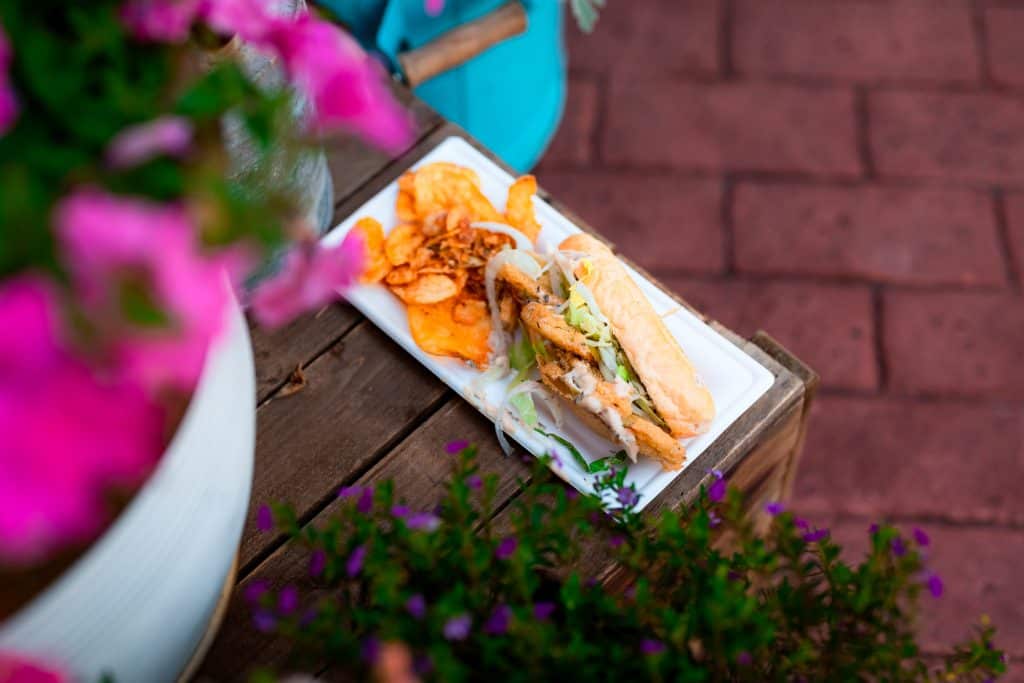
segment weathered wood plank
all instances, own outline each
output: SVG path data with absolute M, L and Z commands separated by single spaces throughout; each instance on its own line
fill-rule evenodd
M 504 457 L 496 443 L 492 424 L 467 403 L 459 398 L 452 398 L 391 452 L 356 480 L 359 485 L 375 485 L 387 479 L 394 480 L 396 495 L 414 509 L 430 510 L 441 500 L 446 482 L 453 465 L 453 456 L 446 453 L 444 447 L 447 442 L 462 439 L 479 445 L 478 462 L 482 474 L 498 474 L 497 499 L 500 505 L 519 491 L 517 479 L 529 477 L 529 467 L 516 457 Z M 297 544 L 288 543 L 276 550 L 243 581 L 234 595 L 225 621 L 217 640 L 206 659 L 201 674 L 219 681 L 244 680 L 246 673 L 254 666 L 281 666 L 289 649 L 277 639 L 257 631 L 251 623 L 250 611 L 241 596 L 245 586 L 254 581 L 265 581 L 275 588 L 288 584 L 297 585 L 302 594 L 320 595 L 319 590 L 307 576 L 307 552 Z M 334 514 L 341 504 L 333 498 L 310 523 L 316 524 Z
M 333 304 L 319 311 L 301 316 L 290 324 L 276 330 L 266 330 L 250 322 L 250 332 L 253 348 L 257 379 L 257 397 L 260 404 L 285 383 L 295 369 L 306 365 L 352 329 L 363 318 L 357 311 L 347 304 Z
M 333 491 L 365 470 L 435 407 L 448 391 L 424 368 L 366 320 L 309 365 L 305 372 L 308 386 L 293 396 L 273 398 L 257 412 L 257 450 L 251 508 L 268 501 L 284 501 L 293 504 L 300 516 L 307 516 L 330 497 Z M 240 552 L 242 570 L 274 542 L 255 528 L 254 515 L 249 514 Z

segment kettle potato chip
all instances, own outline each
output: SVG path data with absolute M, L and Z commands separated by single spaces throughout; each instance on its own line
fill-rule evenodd
M 489 349 L 490 321 L 488 316 L 484 315 L 470 323 L 464 323 L 455 319 L 453 313 L 457 303 L 452 299 L 431 305 L 412 304 L 408 306 L 407 312 L 411 334 L 417 345 L 425 351 L 433 354 L 459 357 L 472 362 L 480 368 L 487 367 Z
M 536 241 L 541 226 L 536 219 L 532 200 L 537 190 L 537 185 L 535 177 L 531 175 L 524 175 L 516 180 L 509 189 L 506 206 L 506 219 L 508 223 L 517 228 L 532 241 Z

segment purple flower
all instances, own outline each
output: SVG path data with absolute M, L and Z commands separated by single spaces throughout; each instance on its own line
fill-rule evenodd
M 546 621 L 554 612 L 556 608 L 556 604 L 549 602 L 538 602 L 534 604 L 533 610 L 534 618 L 540 621 Z
M 575 489 L 569 488 L 566 491 L 566 496 L 568 500 L 574 500 L 578 498 L 579 494 Z
M 484 626 L 485 632 L 491 635 L 503 635 L 507 632 L 512 612 L 510 608 L 506 605 L 498 605 L 490 616 Z
M 709 522 L 709 526 L 712 528 L 716 528 L 721 524 L 722 520 L 720 516 L 713 510 L 708 510 Z
M 902 538 L 903 537 L 897 536 L 890 543 L 892 554 L 897 557 L 903 557 L 906 553 L 906 548 Z
M 918 546 L 923 547 L 928 547 L 930 544 L 930 539 L 924 530 L 917 527 L 915 527 L 912 532 L 913 533 L 913 537 Z
M 640 496 L 633 487 L 622 486 L 617 493 L 617 501 L 624 507 L 630 507 L 635 506 L 638 501 Z
M 351 578 L 359 574 L 363 566 L 365 558 L 367 553 L 367 549 L 365 545 L 360 545 L 353 550 L 347 561 L 346 568 L 347 575 Z
M 764 509 L 766 513 L 773 517 L 777 516 L 783 512 L 784 512 L 785 508 L 784 504 L 780 502 L 776 501 L 772 501 L 765 504 Z
M 376 663 L 380 650 L 380 644 L 377 638 L 373 636 L 368 636 L 363 641 L 361 647 L 361 656 L 364 661 L 370 664 Z
M 338 498 L 347 498 L 359 496 L 362 492 L 362 487 L 354 486 L 344 486 L 339 489 L 338 494 Z
M 483 483 L 481 478 L 478 474 L 474 474 L 467 477 L 466 482 L 467 486 L 472 489 L 478 490 L 482 487 Z
M 869 528 L 869 533 L 872 535 L 878 533 L 880 526 L 876 523 L 872 523 Z
M 454 641 L 460 641 L 468 638 L 472 623 L 472 618 L 467 614 L 463 613 L 449 619 L 444 625 L 443 630 L 443 634 L 446 639 Z
M 468 441 L 464 440 L 454 440 L 446 443 L 445 449 L 448 454 L 457 454 L 466 449 L 469 445 Z
M 288 585 L 281 590 L 278 600 L 278 612 L 282 615 L 288 615 L 294 612 L 298 605 L 298 592 L 295 586 Z
M 708 471 L 718 480 L 724 479 L 724 474 L 719 468 L 713 468 Z
M 822 540 L 828 537 L 830 532 L 827 528 L 822 529 L 817 529 L 804 534 L 803 536 L 803 540 L 808 543 L 817 542 Z
M 735 570 L 730 569 L 727 574 L 727 579 L 730 581 L 738 581 L 743 579 L 743 574 Z
M 141 164 L 157 156 L 164 155 L 177 157 L 187 153 L 191 145 L 193 133 L 192 124 L 186 119 L 178 116 L 166 115 L 146 122 L 125 128 L 113 137 L 106 151 L 107 163 L 114 168 L 126 168 Z
M 269 588 L 269 583 L 265 580 L 259 579 L 250 583 L 245 587 L 243 595 L 248 602 L 253 603 L 257 601 L 266 593 Z
M 253 614 L 253 622 L 256 629 L 261 632 L 268 632 L 274 629 L 277 623 L 276 617 L 269 611 L 265 609 L 258 609 Z
M 933 572 L 927 572 L 925 580 L 925 584 L 929 592 L 934 598 L 938 598 L 942 596 L 944 587 L 941 577 L 937 574 Z
M 664 652 L 666 648 L 665 645 L 662 641 L 653 639 L 645 639 L 641 641 L 640 647 L 641 651 L 644 655 L 656 655 Z
M 726 481 L 722 478 L 717 478 L 711 485 L 708 490 L 708 498 L 713 502 L 719 502 L 724 499 L 726 492 Z
M 424 597 L 420 594 L 415 594 L 408 599 L 405 604 L 405 608 L 409 614 L 418 620 L 423 618 L 426 613 L 426 605 Z
M 302 627 L 307 627 L 315 621 L 318 615 L 318 611 L 315 607 L 311 607 L 303 612 L 299 620 L 299 625 Z
M 798 517 L 793 518 L 793 523 L 796 528 L 804 530 L 808 530 L 810 527 L 809 523 L 805 519 Z
M 392 507 L 391 514 L 395 517 L 400 518 L 404 518 L 410 515 L 410 509 L 405 505 L 397 505 Z
M 374 492 L 372 487 L 367 487 L 363 489 L 356 506 L 357 511 L 362 514 L 368 514 L 373 509 L 373 496 Z
M 311 552 L 308 571 L 310 576 L 317 577 L 323 573 L 326 563 L 326 555 L 324 551 L 320 549 L 318 549 Z
M 752 664 L 753 660 L 752 656 L 749 651 L 744 650 L 737 654 L 736 662 L 741 666 L 748 666 Z
M 495 551 L 495 557 L 500 560 L 506 560 L 513 555 L 518 546 L 518 540 L 513 536 L 509 536 L 502 539 Z
M 271 509 L 265 503 L 259 507 L 256 520 L 258 531 L 265 532 L 271 530 L 274 525 L 273 515 Z
M 617 534 L 612 536 L 609 540 L 609 546 L 613 548 L 617 548 L 621 546 L 625 542 L 625 538 L 622 536 Z
M 441 521 L 439 517 L 431 513 L 414 513 L 406 519 L 407 526 L 411 529 L 431 532 L 436 530 L 439 526 Z

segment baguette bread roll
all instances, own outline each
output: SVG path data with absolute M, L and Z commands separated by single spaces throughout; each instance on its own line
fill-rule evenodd
M 670 433 L 677 438 L 694 436 L 706 430 L 716 411 L 711 394 L 699 379 L 695 370 L 684 352 L 625 268 L 608 247 L 590 235 L 580 233 L 565 239 L 559 249 L 587 254 L 593 266 L 585 276 L 582 272 L 575 273 L 591 291 L 604 316 L 609 320 L 613 333 L 647 391 L 658 413 L 668 426 Z

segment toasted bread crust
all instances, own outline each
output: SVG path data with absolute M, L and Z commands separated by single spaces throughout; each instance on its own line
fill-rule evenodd
M 715 406 L 710 393 L 699 379 L 695 370 L 684 352 L 642 292 L 610 249 L 592 236 L 580 233 L 566 239 L 560 244 L 560 249 L 586 253 L 594 265 L 583 280 L 593 294 L 598 305 L 611 324 L 612 331 L 651 398 L 659 414 L 675 438 L 689 437 L 704 432 L 715 414 Z

